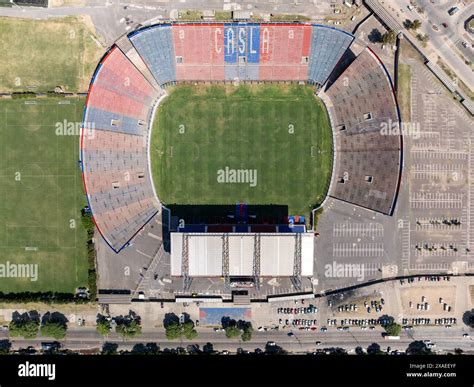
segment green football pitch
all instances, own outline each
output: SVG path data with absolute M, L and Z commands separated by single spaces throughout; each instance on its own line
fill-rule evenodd
M 323 201 L 330 181 L 333 157 L 331 128 L 326 110 L 322 102 L 314 96 L 312 87 L 294 85 L 190 86 L 176 86 L 158 108 L 152 132 L 151 153 L 153 178 L 160 200 L 167 205 L 176 204 L 234 204 L 240 202 L 257 205 L 286 205 L 289 214 L 309 215 L 311 209 Z
M 32 291 L 48 291 L 71 292 L 78 286 L 87 286 L 87 236 L 81 222 L 80 209 L 85 205 L 80 172 L 78 165 L 79 137 L 73 126 L 81 122 L 85 99 L 66 99 L 43 98 L 30 101 L 22 100 L 5 100 L 0 102 L 0 265 L 15 264 L 37 264 L 38 272 L 37 282 L 27 278 L 17 278 L 5 277 L 0 278 L 0 291 L 7 292 Z M 69 125 L 69 135 L 62 135 L 62 127 Z

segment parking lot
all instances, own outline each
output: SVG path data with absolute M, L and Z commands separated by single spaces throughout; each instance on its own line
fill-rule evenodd
M 321 291 L 353 286 L 359 283 L 396 275 L 451 273 L 474 270 L 474 259 L 471 245 L 473 236 L 472 216 L 474 169 L 474 141 L 472 137 L 472 119 L 447 93 L 445 89 L 420 61 L 410 56 L 400 59 L 411 67 L 411 117 L 402 117 L 404 123 L 415 129 L 410 135 L 404 135 L 404 164 L 401 187 L 395 211 L 392 217 L 382 215 L 333 199 L 329 200 L 319 221 L 318 228 L 319 236 L 316 240 L 315 261 L 318 282 L 315 289 Z M 373 29 L 377 25 L 367 24 L 366 29 Z M 390 62 L 390 56 L 386 55 L 382 60 Z M 340 268 L 336 272 L 331 267 Z M 361 35 L 367 36 L 370 30 Z

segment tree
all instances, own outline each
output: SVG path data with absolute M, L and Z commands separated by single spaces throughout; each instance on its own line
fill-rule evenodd
M 166 333 L 166 337 L 170 340 L 177 339 L 184 335 L 186 339 L 191 340 L 195 339 L 198 335 L 198 332 L 194 328 L 194 322 L 188 321 L 181 323 L 177 320 L 170 320 L 165 325 Z
M 408 30 L 412 28 L 413 24 L 413 23 L 410 19 L 406 19 L 403 23 L 403 25 L 407 30 L 408 28 Z
M 41 327 L 41 335 L 43 336 L 52 337 L 58 340 L 64 338 L 66 334 L 67 330 L 67 326 L 62 324 L 61 322 L 55 321 L 49 321 L 44 323 Z
M 370 42 L 374 43 L 378 43 L 382 41 L 382 34 L 379 30 L 374 28 L 368 35 L 368 38 Z
M 401 331 L 401 325 L 394 322 L 392 322 L 388 324 L 383 326 L 386 332 L 389 336 L 399 336 L 399 335 Z
M 372 344 L 368 346 L 367 350 L 367 354 L 372 355 L 384 355 L 385 353 L 386 352 L 382 351 L 380 345 L 376 343 L 372 343 Z
M 208 342 L 203 347 L 203 353 L 206 354 L 213 354 L 217 352 L 214 349 L 213 344 Z
M 128 315 L 124 316 L 119 316 L 114 318 L 116 325 L 115 329 L 117 334 L 121 335 L 125 339 L 132 338 L 138 336 L 142 333 L 141 329 L 141 320 L 139 316 L 134 312 L 130 310 Z
M 229 325 L 229 326 L 225 328 L 226 336 L 228 338 L 234 338 L 240 335 L 241 333 L 240 329 L 235 325 Z
M 474 328 L 474 309 L 472 309 L 467 311 L 463 314 L 462 319 L 464 324 L 471 328 Z
M 425 343 L 422 341 L 415 341 L 411 343 L 410 343 L 406 351 L 407 355 L 428 355 L 432 354 L 432 353 L 431 349 L 427 347 Z
M 426 44 L 429 40 L 429 38 L 428 34 L 424 34 L 418 33 L 420 34 L 416 34 L 418 35 L 416 36 L 418 40 L 419 40 L 426 45 Z
M 160 353 L 159 347 L 154 343 L 149 343 L 145 344 L 139 343 L 140 344 L 135 344 L 131 351 L 132 354 L 147 355 L 156 355 Z
M 27 321 L 11 321 L 9 325 L 9 332 L 10 336 L 15 337 L 19 336 L 24 338 L 29 339 L 36 338 L 37 334 L 38 334 L 39 324 L 38 322 L 31 320 Z
M 411 27 L 411 29 L 415 30 L 415 31 L 421 27 L 421 21 L 419 19 L 415 19 L 412 24 Z
M 244 332 L 242 334 L 242 341 L 246 342 L 251 340 L 252 338 L 252 330 L 244 330 Z
M 388 32 L 382 35 L 382 41 L 384 44 L 388 44 L 392 45 L 395 44 L 396 40 L 396 35 L 394 31 L 388 31 Z
M 122 336 L 124 339 L 131 338 L 141 335 L 141 327 L 140 322 L 135 319 L 128 321 L 123 321 L 119 323 L 117 323 L 116 329 L 116 333 Z
M 114 355 L 118 354 L 118 345 L 119 344 L 106 342 L 103 345 L 101 354 L 106 355 Z
M 43 316 L 40 332 L 42 336 L 52 337 L 58 340 L 64 338 L 66 334 L 67 330 L 67 320 L 63 314 L 57 312 L 52 313 L 48 313 Z
M 26 339 L 31 339 L 37 336 L 40 323 L 39 314 L 35 311 L 29 311 L 31 312 L 21 314 L 21 315 L 17 312 L 13 312 L 12 320 L 9 325 L 9 332 L 10 336 L 15 337 L 22 337 Z
M 192 321 L 188 321 L 183 324 L 182 325 L 182 331 L 187 340 L 191 340 L 197 337 L 198 333 L 197 332 L 194 328 L 194 324 Z
M 3 339 L 5 340 L 0 340 L 0 355 L 6 355 L 10 353 L 11 347 L 11 342 L 7 339 Z
M 166 335 L 167 339 L 172 340 L 177 339 L 181 337 L 181 327 L 179 321 L 174 321 L 172 322 L 171 322 L 165 327 L 166 331 Z
M 99 314 L 97 317 L 96 324 L 96 329 L 99 334 L 103 336 L 107 336 L 110 332 L 112 328 L 111 323 L 107 317 Z
M 245 341 L 250 341 L 252 338 L 253 329 L 251 323 L 249 322 L 242 322 L 242 327 L 243 331 L 242 336 L 242 341 L 247 342 Z

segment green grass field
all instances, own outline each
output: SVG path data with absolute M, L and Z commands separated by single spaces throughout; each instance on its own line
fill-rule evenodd
M 87 286 L 87 236 L 81 222 L 80 209 L 85 205 L 80 172 L 77 162 L 79 137 L 73 135 L 65 136 L 56 134 L 56 123 L 71 122 L 81 122 L 84 104 L 84 99 L 62 99 L 45 98 L 33 100 L 37 104 L 29 104 L 24 100 L 8 100 L 0 101 L 0 264 L 11 263 L 38 263 L 38 279 L 35 283 L 27 279 L 0 278 L 0 291 L 7 292 L 30 291 L 54 291 L 71 292 L 78 286 Z
M 153 128 L 151 152 L 153 177 L 159 198 L 166 204 L 233 204 L 241 201 L 251 204 L 270 204 L 287 205 L 289 214 L 309 214 L 310 210 L 324 199 L 331 174 L 332 162 L 332 137 L 328 115 L 322 102 L 313 96 L 313 89 L 308 86 L 269 85 L 251 86 L 238 86 L 177 86 L 158 109 Z M 257 183 L 255 187 L 244 183 L 218 182 L 218 171 L 227 168 L 234 169 L 257 170 Z
M 411 120 L 411 66 L 406 64 L 399 64 L 399 70 L 398 74 L 399 80 L 399 86 L 398 99 L 400 106 L 402 116 L 404 120 Z
M 28 20 L 12 18 L 0 18 L 0 34 L 1 38 L 0 53 L 0 91 L 4 92 L 19 91 L 24 91 L 32 87 L 36 90 L 41 91 L 53 90 L 57 86 L 61 86 L 67 91 L 86 91 L 93 72 L 103 51 L 93 39 L 92 23 L 85 17 L 69 17 L 60 19 L 46 20 Z

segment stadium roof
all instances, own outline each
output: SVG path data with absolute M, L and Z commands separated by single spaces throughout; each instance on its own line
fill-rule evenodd
M 293 276 L 296 248 L 298 239 L 297 235 L 301 235 L 301 277 L 313 277 L 314 243 L 314 235 L 310 233 L 271 233 L 267 234 L 245 233 L 171 233 L 171 276 L 182 276 L 182 264 L 184 241 L 184 235 L 188 240 L 188 274 L 192 277 L 224 277 L 223 268 L 225 236 L 228 241 L 229 276 L 253 276 L 253 269 L 256 250 L 259 244 L 260 258 L 260 276 L 265 277 Z

